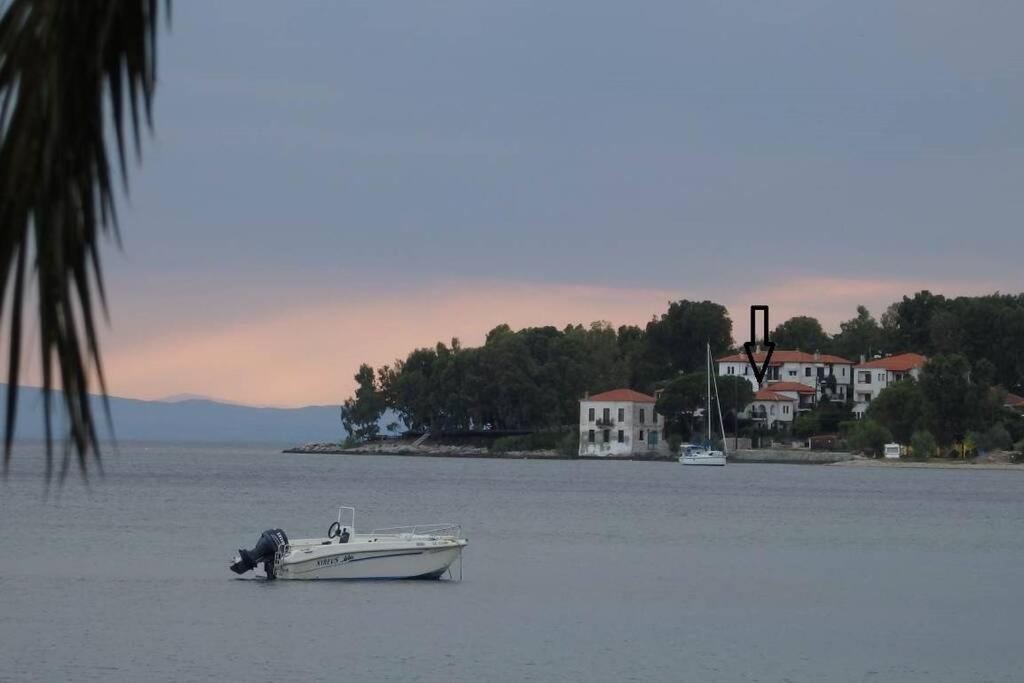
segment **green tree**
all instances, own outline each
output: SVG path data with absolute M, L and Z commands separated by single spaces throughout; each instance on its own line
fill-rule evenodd
M 667 313 L 647 324 L 646 332 L 651 362 L 658 367 L 660 377 L 672 377 L 682 372 L 704 371 L 706 360 L 706 344 L 710 343 L 712 352 L 716 356 L 726 352 L 732 344 L 732 323 L 724 306 L 709 301 L 697 302 L 682 300 L 670 303 Z
M 913 458 L 923 460 L 935 455 L 937 451 L 937 445 L 934 437 L 928 430 L 918 430 L 913 433 L 910 442 Z
M 772 341 L 776 342 L 777 348 L 790 349 L 799 349 L 811 352 L 827 350 L 830 344 L 830 339 L 823 329 L 820 323 L 816 318 L 805 316 L 795 316 L 777 326 L 772 335 Z
M 341 422 L 349 436 L 360 441 L 376 436 L 379 432 L 378 422 L 385 409 L 384 397 L 377 387 L 374 369 L 366 364 L 362 364 L 355 376 L 357 387 L 354 398 L 347 399 L 341 408 Z
M 156 38 L 159 4 L 156 0 L 111 0 L 101 3 L 57 2 L 50 0 L 12 0 L 4 3 L 0 23 L 0 226 L 0 320 L 9 330 L 4 464 L 9 463 L 16 415 L 26 297 L 34 290 L 38 345 L 44 394 L 47 477 L 52 473 L 52 387 L 60 386 L 73 451 L 84 476 L 90 451 L 98 458 L 99 446 L 89 399 L 90 377 L 94 372 L 100 392 L 106 395 L 95 312 L 106 307 L 100 264 L 102 239 L 117 236 L 115 201 L 116 165 L 127 188 L 126 133 L 132 136 L 136 153 L 140 155 L 140 132 L 151 123 L 151 107 L 156 81 Z M 117 162 L 107 153 L 111 146 L 117 151 Z
M 862 355 L 869 356 L 880 349 L 883 337 L 881 328 L 871 315 L 867 308 L 861 305 L 857 307 L 857 316 L 840 324 L 840 332 L 832 340 L 832 351 L 837 355 L 855 361 Z
M 935 351 L 931 344 L 932 338 L 931 320 L 935 314 L 946 308 L 946 299 L 941 295 L 934 295 L 925 289 L 911 297 L 904 296 L 901 301 L 891 305 L 883 316 L 882 323 L 889 352 L 895 353 L 906 352 L 916 352 L 928 355 Z
M 817 416 L 810 412 L 798 415 L 794 421 L 793 428 L 793 433 L 797 436 L 804 438 L 812 436 L 821 432 L 820 423 Z
M 854 449 L 878 458 L 882 455 L 885 444 L 892 441 L 892 436 L 888 429 L 868 417 L 857 422 L 850 433 L 849 442 Z
M 726 375 L 715 377 L 719 401 L 723 414 L 729 413 L 737 414 L 752 402 L 754 394 L 753 388 L 749 381 L 743 377 Z
M 968 428 L 972 407 L 968 404 L 970 384 L 969 375 L 970 367 L 967 361 L 961 354 L 935 356 L 925 366 L 921 375 L 920 386 L 925 402 L 925 418 L 928 428 L 942 446 L 947 446 L 958 440 L 962 439 Z
M 925 412 L 925 399 L 920 385 L 912 379 L 907 379 L 886 387 L 869 405 L 866 416 L 889 429 L 895 439 L 901 443 L 908 443 L 916 429 L 923 423 Z
M 675 379 L 666 386 L 658 397 L 655 409 L 657 413 L 664 415 L 670 432 L 681 433 L 688 439 L 694 432 L 695 420 L 695 412 L 706 409 L 707 395 L 707 373 L 692 373 Z

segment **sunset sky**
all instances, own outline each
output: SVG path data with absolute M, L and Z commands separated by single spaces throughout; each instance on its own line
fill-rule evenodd
M 750 304 L 771 305 L 773 325 L 792 314 L 814 314 L 832 331 L 862 302 L 878 317 L 890 302 L 924 287 L 949 295 L 1022 290 L 1024 183 L 1024 3 L 903 2 L 645 3 L 444 1 L 440 2 L 175 2 L 171 30 L 161 33 L 155 129 L 122 208 L 123 248 L 104 251 L 112 319 L 103 341 L 111 394 L 147 398 L 192 392 L 250 404 L 291 406 L 340 402 L 350 393 L 357 364 L 389 362 L 412 348 L 455 337 L 472 346 L 495 324 L 644 323 L 677 298 L 710 299 L 726 304 L 741 323 Z

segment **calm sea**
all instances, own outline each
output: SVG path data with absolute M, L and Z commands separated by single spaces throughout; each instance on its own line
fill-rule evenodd
M 269 447 L 122 444 L 120 455 L 107 457 L 107 474 L 84 487 L 75 476 L 46 500 L 30 446 L 20 449 L 0 502 L 0 680 L 150 681 L 346 680 L 493 681 L 1022 681 L 1024 672 L 1024 476 L 1017 472 L 865 469 L 814 466 L 734 465 L 721 469 L 638 462 L 558 462 L 284 455 Z M 236 578 L 227 567 L 238 546 L 251 547 L 263 529 L 279 526 L 297 536 L 324 533 L 341 503 L 358 507 L 357 527 L 461 521 L 470 539 L 462 582 L 276 582 Z

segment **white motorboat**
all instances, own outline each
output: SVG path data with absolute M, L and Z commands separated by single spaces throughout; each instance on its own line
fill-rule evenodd
M 717 387 L 717 380 L 713 371 L 710 344 L 707 344 L 707 404 L 704 416 L 707 427 L 707 440 L 703 445 L 683 444 L 680 449 L 681 453 L 678 461 L 685 465 L 699 465 L 722 466 L 726 465 L 727 455 L 725 448 L 725 433 Z M 717 450 L 712 447 L 712 432 L 711 405 L 712 385 L 714 386 L 715 402 L 717 407 L 718 419 L 722 434 L 723 450 Z
M 282 529 L 264 531 L 253 550 L 240 549 L 230 568 L 240 575 L 262 563 L 268 579 L 439 579 L 461 555 L 468 542 L 462 535 L 461 526 L 453 524 L 433 524 L 377 529 L 367 533 L 357 533 L 354 525 L 355 509 L 351 507 L 340 507 L 337 520 L 329 528 L 327 538 L 289 539 Z

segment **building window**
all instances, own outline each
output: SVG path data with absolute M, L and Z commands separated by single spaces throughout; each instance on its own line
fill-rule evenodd
M 776 411 L 776 407 L 775 405 L 771 405 L 770 409 L 770 413 L 771 415 L 775 415 Z
M 784 414 L 788 415 L 790 411 L 790 406 L 786 405 L 785 405 L 783 407 L 783 414 Z
M 604 443 L 609 443 L 610 439 L 610 430 L 606 429 L 604 430 L 603 431 L 603 439 Z
M 642 430 L 639 430 L 639 440 L 642 441 L 644 440 L 644 430 L 640 429 Z
M 645 410 L 646 409 L 642 408 L 639 411 L 639 421 L 642 425 L 645 421 Z
M 846 369 L 845 365 L 842 369 L 842 376 L 845 377 L 846 373 Z
M 625 420 L 624 408 L 619 408 L 618 411 L 618 421 L 621 422 Z
M 650 442 L 649 442 L 651 446 L 656 446 L 658 443 L 658 439 L 659 435 L 657 431 L 651 431 L 649 437 L 650 435 Z
M 883 383 L 885 379 L 885 373 L 878 373 L 878 379 L 880 383 Z
M 872 378 L 870 371 L 862 371 L 860 374 L 859 382 L 865 384 L 871 384 Z
M 624 443 L 624 430 L 619 429 L 621 430 L 618 430 L 617 439 L 619 443 Z
M 824 378 L 825 376 L 825 368 L 823 367 L 818 367 L 817 370 L 817 377 L 820 378 Z M 831 373 L 831 366 L 830 368 L 830 375 Z
M 590 443 L 594 443 L 595 439 L 595 430 L 590 429 L 588 433 L 588 440 Z
M 595 418 L 595 409 L 591 407 L 588 411 L 588 421 L 590 422 L 594 422 Z
M 750 368 L 749 365 L 743 367 L 743 373 L 745 376 L 750 374 L 749 373 Z
M 731 365 L 727 366 L 727 374 L 730 375 L 734 375 L 735 373 L 735 367 Z
M 610 422 L 610 408 L 604 408 L 603 411 L 603 419 L 606 423 Z
M 811 377 L 812 371 L 812 369 L 810 367 L 806 367 L 805 370 L 805 377 Z
M 793 369 L 788 371 L 788 375 L 792 377 L 796 377 L 798 374 L 797 370 Z

